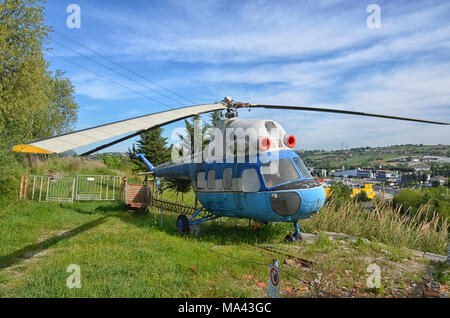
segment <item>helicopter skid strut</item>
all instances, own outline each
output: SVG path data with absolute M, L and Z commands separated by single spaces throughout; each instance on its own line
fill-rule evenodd
M 195 211 L 193 215 L 188 219 L 185 214 L 180 214 L 177 220 L 177 227 L 180 232 L 184 234 L 189 233 L 193 234 L 196 238 L 199 233 L 199 229 L 198 224 L 206 222 L 220 217 L 209 212 L 202 207 Z M 203 217 L 197 218 L 203 210 L 207 213 Z
M 298 221 L 296 221 L 295 223 L 294 221 L 295 232 L 292 234 L 287 235 L 285 238 L 286 241 L 291 242 L 301 241 L 302 239 L 302 237 L 300 227 Z

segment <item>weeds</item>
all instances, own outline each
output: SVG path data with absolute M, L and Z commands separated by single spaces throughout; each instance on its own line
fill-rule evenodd
M 324 207 L 318 214 L 312 217 L 310 222 L 304 222 L 304 228 L 308 231 L 312 231 L 316 230 L 346 233 L 353 236 L 365 238 L 390 245 L 442 254 L 446 253 L 448 241 L 448 219 L 440 219 L 438 214 L 434 213 L 428 221 L 423 218 L 424 214 L 429 213 L 425 205 L 412 217 L 401 213 L 400 208 L 393 208 L 385 202 L 374 202 L 374 207 L 373 211 L 369 212 L 360 205 L 354 202 L 349 202 L 338 208 L 332 204 Z

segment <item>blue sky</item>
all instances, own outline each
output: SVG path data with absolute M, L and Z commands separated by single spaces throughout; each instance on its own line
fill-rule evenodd
M 46 21 L 56 32 L 51 34 L 51 50 L 46 53 L 52 70 L 63 69 L 75 86 L 79 112 L 78 129 L 187 105 L 216 102 L 227 96 L 243 102 L 326 107 L 422 118 L 450 122 L 450 3 L 446 1 L 343 1 L 339 0 L 291 1 L 224 1 L 172 0 L 139 1 L 97 0 L 85 1 L 46 0 Z M 270 118 L 282 124 L 287 132 L 296 135 L 298 147 L 304 149 L 340 149 L 342 142 L 349 147 L 406 144 L 449 144 L 449 127 L 331 114 L 317 114 L 295 111 L 253 110 L 241 114 L 242 118 Z M 66 7 L 73 2 L 81 7 L 81 28 L 68 28 Z M 381 28 L 368 28 L 366 21 L 370 13 L 365 10 L 370 3 L 380 6 Z M 147 81 L 104 60 L 85 48 L 93 50 L 152 81 Z M 130 145 L 130 141 L 110 147 L 107 151 L 125 151 Z M 182 124 L 172 124 L 165 127 L 166 135 Z

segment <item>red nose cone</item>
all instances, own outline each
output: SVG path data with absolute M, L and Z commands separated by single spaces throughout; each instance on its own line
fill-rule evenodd
M 271 142 L 269 138 L 268 137 L 264 137 L 260 139 L 259 143 L 259 147 L 262 151 L 266 151 L 270 149 L 271 145 Z
M 296 143 L 296 139 L 295 136 L 291 135 L 289 135 L 288 137 L 287 135 L 286 141 L 286 145 L 290 148 L 291 148 L 295 147 Z

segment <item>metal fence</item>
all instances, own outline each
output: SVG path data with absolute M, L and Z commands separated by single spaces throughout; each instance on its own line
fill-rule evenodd
M 100 175 L 77 175 L 76 182 L 76 200 L 112 200 L 121 199 L 122 191 L 122 177 L 118 176 Z
M 47 190 L 46 201 L 69 202 L 73 202 L 75 190 L 75 178 L 67 178 L 61 177 L 53 178 L 49 177 L 47 184 Z
M 28 176 L 22 176 L 19 193 L 18 197 L 38 201 L 45 201 L 72 202 L 75 200 L 118 200 L 122 199 L 123 193 L 123 180 L 121 176 L 98 175 L 79 175 L 75 178 L 30 175 Z
M 75 190 L 75 178 L 54 177 L 48 176 L 37 176 L 32 175 L 23 177 L 20 188 L 20 197 L 37 201 L 46 201 L 69 202 L 73 202 Z

